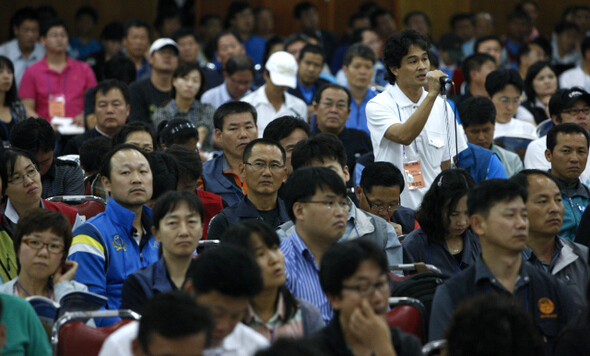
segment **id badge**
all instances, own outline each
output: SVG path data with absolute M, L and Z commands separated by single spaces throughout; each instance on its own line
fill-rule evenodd
M 65 117 L 65 95 L 61 94 L 63 95 L 50 95 L 49 98 L 49 115 L 51 118 L 56 117 Z
M 409 190 L 413 190 L 418 189 L 426 187 L 425 186 L 424 180 L 421 167 L 421 163 L 418 159 L 417 161 L 406 162 L 403 164 L 404 172 Z

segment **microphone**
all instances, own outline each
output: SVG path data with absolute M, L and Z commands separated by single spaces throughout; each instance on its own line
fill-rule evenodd
M 444 85 L 449 84 L 454 85 L 454 83 L 450 77 L 440 77 L 439 79 L 442 87 L 443 86 L 444 88 Z M 426 74 L 427 79 L 430 74 L 431 76 L 432 71 L 430 71 L 426 73 Z

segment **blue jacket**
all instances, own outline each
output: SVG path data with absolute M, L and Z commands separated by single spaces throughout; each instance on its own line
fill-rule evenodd
M 120 309 L 121 303 L 121 292 L 124 280 L 132 273 L 140 268 L 148 266 L 158 261 L 158 251 L 159 243 L 155 240 L 150 231 L 151 209 L 144 206 L 142 214 L 142 224 L 147 232 L 143 237 L 139 246 L 132 236 L 133 221 L 135 217 L 134 213 L 118 204 L 114 199 L 110 199 L 104 212 L 90 219 L 73 232 L 74 237 L 69 252 L 68 259 L 78 262 L 79 266 L 76 275 L 75 280 L 86 285 L 89 291 L 106 296 L 108 300 L 106 309 Z M 97 321 L 97 326 L 105 326 L 117 320 L 108 320 Z
M 208 161 L 203 164 L 202 180 L 204 185 L 203 190 L 216 194 L 221 196 L 224 201 L 230 206 L 243 199 L 244 195 L 242 189 L 233 182 L 233 177 L 229 176 L 229 180 L 223 172 L 223 167 L 225 159 L 223 154 L 222 154 Z
M 564 208 L 564 213 L 562 227 L 558 234 L 558 236 L 574 241 L 576 236 L 577 231 L 581 221 L 583 213 L 590 202 L 590 189 L 583 184 L 579 179 L 573 184 L 569 185 L 557 178 L 561 194 Z
M 480 182 L 487 179 L 498 178 L 506 179 L 507 175 L 503 165 L 495 153 L 480 146 L 468 143 L 468 148 L 460 152 L 458 156 L 457 166 L 468 171 L 476 183 Z
M 155 295 L 165 293 L 177 289 L 173 282 L 169 278 L 165 261 L 162 256 L 157 262 L 149 266 L 141 268 L 130 275 L 124 282 L 122 292 L 122 298 L 121 309 L 132 309 L 140 314 L 145 303 Z

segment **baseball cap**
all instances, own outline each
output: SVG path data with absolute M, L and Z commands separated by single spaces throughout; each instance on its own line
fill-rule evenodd
M 272 83 L 277 86 L 285 86 L 291 88 L 296 88 L 297 84 L 297 71 L 298 67 L 294 56 L 287 52 L 283 51 L 279 51 L 271 55 L 267 61 L 265 67 L 269 72 Z
M 169 38 L 160 38 L 153 42 L 153 43 L 150 48 L 149 52 L 150 56 L 156 51 L 169 46 L 174 48 L 177 56 L 179 52 L 178 47 L 175 41 Z
M 558 115 L 563 111 L 573 106 L 575 102 L 579 100 L 584 100 L 590 106 L 590 94 L 584 90 L 578 87 L 574 87 L 569 89 L 559 89 L 556 93 L 551 96 L 549 103 L 549 111 L 551 116 Z
M 195 125 L 191 122 L 187 120 L 183 119 L 174 119 L 170 121 L 165 121 L 160 124 L 158 128 L 158 131 L 161 142 L 168 146 L 173 142 L 175 138 L 179 138 L 198 137 L 198 131 Z

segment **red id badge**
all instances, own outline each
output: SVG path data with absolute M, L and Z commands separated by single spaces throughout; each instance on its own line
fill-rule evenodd
M 406 177 L 406 181 L 409 189 L 412 190 L 424 188 L 425 186 L 423 175 L 421 167 L 421 163 L 418 159 L 418 161 L 407 162 L 403 164 L 405 177 Z
M 66 116 L 65 111 L 65 95 L 61 94 L 63 95 L 50 95 L 49 98 L 49 114 L 50 118 L 57 117 L 64 117 Z

